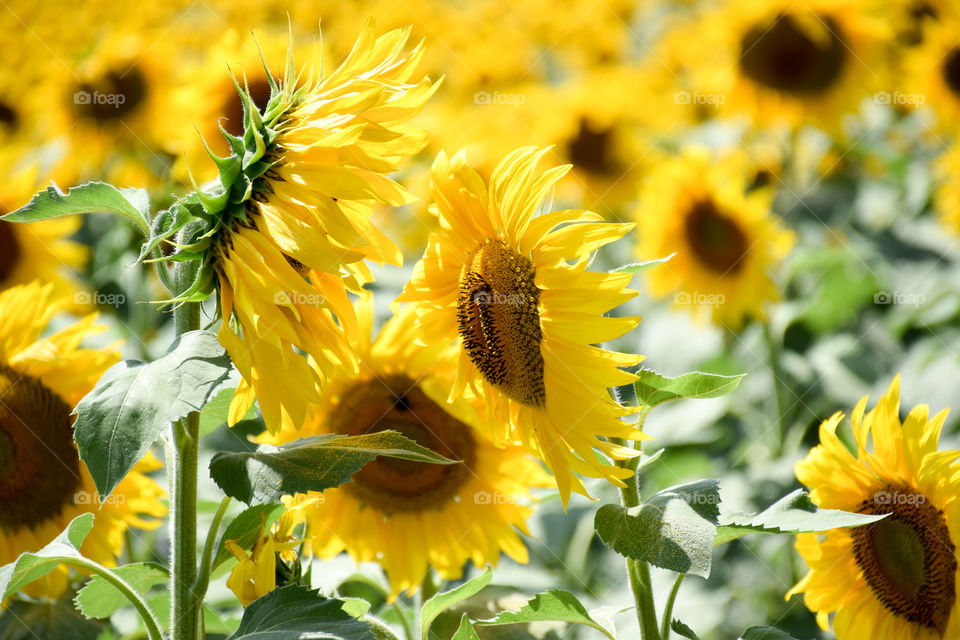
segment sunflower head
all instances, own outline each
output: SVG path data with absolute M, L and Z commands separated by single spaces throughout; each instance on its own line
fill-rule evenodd
M 769 187 L 752 188 L 758 177 L 757 169 L 741 157 L 730 155 L 714 160 L 705 149 L 689 149 L 681 156 L 661 162 L 650 174 L 642 187 L 637 212 L 639 241 L 637 246 L 641 259 L 652 259 L 676 252 L 676 256 L 660 268 L 648 272 L 648 284 L 654 296 L 661 297 L 672 294 L 676 306 L 695 310 L 701 317 L 705 315 L 717 323 L 737 330 L 748 317 L 764 318 L 764 302 L 778 298 L 778 293 L 768 271 L 787 254 L 794 241 L 791 233 L 780 225 L 771 210 L 773 194 Z
M 960 617 L 955 606 L 960 577 L 957 552 L 960 541 L 960 451 L 938 451 L 938 441 L 947 410 L 930 417 L 926 404 L 915 407 L 901 424 L 900 415 L 900 380 L 898 375 L 873 410 L 866 412 L 866 396 L 853 408 L 852 420 L 855 451 L 850 451 L 836 433 L 844 415 L 839 412 L 820 426 L 820 443 L 795 467 L 798 479 L 810 487 L 811 499 L 821 507 L 870 514 L 890 514 L 884 519 L 862 527 L 831 530 L 824 535 L 808 534 L 798 535 L 797 548 L 811 570 L 786 596 L 804 592 L 806 605 L 815 612 L 822 627 L 828 629 L 828 616 L 834 612 L 833 627 L 838 638 L 885 637 L 955 638 L 960 634 Z
M 160 524 L 142 516 L 164 516 L 163 490 L 145 474 L 161 466 L 148 454 L 121 483 L 102 506 L 92 478 L 80 458 L 73 440 L 72 412 L 77 402 L 90 391 L 106 369 L 120 358 L 115 349 L 86 349 L 79 346 L 84 338 L 100 330 L 93 314 L 46 337 L 42 337 L 52 316 L 66 307 L 68 302 L 53 295 L 54 286 L 35 283 L 14 287 L 0 293 L 0 565 L 12 562 L 20 553 L 39 550 L 61 532 L 71 520 L 82 513 L 97 512 L 94 526 L 82 549 L 88 557 L 111 566 L 123 547 L 124 533 L 129 527 L 152 528 Z M 63 568 L 25 590 L 32 595 L 58 596 L 67 586 L 69 572 Z

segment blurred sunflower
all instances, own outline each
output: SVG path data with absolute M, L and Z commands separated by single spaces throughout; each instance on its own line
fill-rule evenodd
M 953 234 L 960 234 L 960 149 L 955 145 L 950 147 L 934 162 L 934 173 L 940 183 L 933 195 L 934 208 L 942 225 Z
M 330 433 L 358 435 L 392 429 L 445 456 L 463 462 L 448 466 L 380 458 L 366 465 L 349 483 L 332 490 L 295 498 L 293 504 L 302 510 L 307 524 L 306 540 L 315 555 L 329 559 L 345 550 L 358 562 L 378 561 L 384 568 L 395 596 L 405 589 L 410 595 L 418 588 L 432 565 L 445 579 L 458 580 L 468 559 L 478 567 L 496 563 L 502 552 L 524 564 L 529 556 L 518 531 L 528 534 L 525 521 L 532 514 L 530 488 L 551 485 L 550 478 L 522 447 L 496 448 L 484 432 L 484 401 L 466 394 L 453 394 L 453 354 L 448 345 L 417 346 L 414 310 L 407 306 L 386 324 L 372 345 L 368 339 L 356 347 L 361 363 L 360 373 L 343 372 L 330 380 L 315 417 L 299 430 L 292 424 L 265 440 L 275 445 L 306 436 Z M 365 335 L 370 335 L 373 314 L 368 304 L 362 320 Z
M 811 120 L 831 130 L 838 129 L 842 115 L 857 111 L 860 100 L 882 86 L 886 65 L 883 44 L 886 31 L 883 24 L 870 14 L 872 3 L 867 0 L 813 0 L 798 3 L 791 0 L 764 0 L 748 3 L 725 0 L 717 9 L 707 12 L 693 24 L 677 29 L 664 40 L 665 56 L 682 62 L 690 74 L 693 91 L 691 101 L 712 101 L 721 105 L 723 113 L 744 114 L 756 124 L 799 125 Z
M 771 267 L 786 256 L 794 242 L 793 233 L 781 227 L 770 209 L 774 193 L 770 187 L 755 188 L 758 172 L 738 154 L 714 159 L 706 149 L 688 149 L 682 155 L 659 163 L 648 175 L 641 189 L 637 211 L 637 251 L 641 259 L 648 260 L 677 253 L 664 267 L 647 271 L 647 282 L 652 295 L 659 298 L 674 293 L 674 305 L 695 309 L 701 316 L 708 311 L 713 322 L 738 330 L 746 317 L 765 318 L 764 303 L 778 298 L 779 294 L 769 274 Z
M 810 497 L 819 507 L 871 514 L 890 514 L 887 518 L 866 526 L 831 530 L 823 534 L 800 534 L 795 547 L 811 568 L 807 575 L 787 593 L 787 598 L 800 593 L 824 630 L 829 629 L 829 615 L 834 612 L 833 629 L 839 640 L 875 638 L 918 638 L 936 640 L 960 637 L 960 616 L 955 605 L 959 579 L 957 547 L 960 543 L 960 451 L 937 451 L 947 409 L 930 418 L 927 405 L 916 406 L 901 425 L 900 418 L 900 379 L 898 375 L 873 410 L 865 414 L 866 396 L 853 409 L 852 420 L 857 455 L 852 455 L 836 433 L 844 414 L 838 412 L 820 426 L 820 444 L 795 466 L 798 479 L 811 488 Z
M 550 189 L 571 167 L 561 165 L 538 176 L 535 166 L 549 149 L 524 148 L 511 153 L 493 170 L 489 189 L 460 152 L 451 161 L 442 151 L 432 167 L 434 211 L 440 225 L 399 300 L 416 303 L 424 342 L 459 340 L 459 367 L 452 399 L 470 387 L 487 400 L 489 426 L 497 443 L 520 441 L 544 460 L 553 472 L 565 505 L 571 490 L 587 494 L 574 472 L 619 484 L 633 473 L 599 458 L 597 450 L 614 459 L 626 459 L 639 453 L 599 437 L 638 440 L 647 436 L 620 418 L 635 412 L 611 399 L 607 388 L 631 383 L 636 376 L 621 369 L 641 362 L 642 356 L 607 351 L 592 345 L 623 336 L 637 325 L 640 318 L 602 315 L 637 294 L 627 288 L 632 274 L 587 273 L 586 269 L 595 250 L 628 234 L 634 224 L 607 224 L 595 213 L 575 209 L 536 215 Z
M 925 23 L 923 43 L 910 50 L 905 57 L 903 78 L 908 87 L 903 98 L 916 105 L 928 105 L 938 117 L 938 124 L 943 130 L 957 132 L 960 118 L 960 34 L 960 16 L 944 15 L 935 21 L 929 20 Z M 893 92 L 891 99 L 900 98 L 901 92 Z
M 395 30 L 376 38 L 373 20 L 367 20 L 350 55 L 332 74 L 298 83 L 293 69 L 288 69 L 284 80 L 274 87 L 265 115 L 244 112 L 245 138 L 260 140 L 260 161 L 244 161 L 244 170 L 257 171 L 249 188 L 220 215 L 222 222 L 209 253 L 218 276 L 223 322 L 219 335 L 244 378 L 231 406 L 231 423 L 247 412 L 256 395 L 269 430 L 275 431 L 286 416 L 296 425 L 305 422 L 309 404 L 319 402 L 318 387 L 335 371 L 356 369 L 356 362 L 343 332 L 356 332 L 356 319 L 348 291 L 359 294 L 372 277 L 364 260 L 394 264 L 402 262 L 399 250 L 370 220 L 373 204 L 403 205 L 412 198 L 406 190 L 388 177 L 408 157 L 425 147 L 427 132 L 403 124 L 420 110 L 438 86 L 428 78 L 409 84 L 423 51 L 420 46 L 406 51 L 409 29 Z M 314 368 L 295 349 L 303 349 L 317 361 Z M 252 132 L 256 121 L 264 126 L 265 134 Z
M 164 491 L 146 474 L 162 466 L 150 454 L 138 463 L 101 506 L 97 490 L 74 445 L 71 414 L 77 402 L 90 391 L 106 369 L 120 358 L 114 349 L 84 349 L 79 346 L 84 338 L 100 331 L 95 313 L 49 336 L 41 337 L 54 313 L 64 308 L 65 301 L 54 298 L 52 285 L 32 283 L 0 292 L 0 565 L 9 564 L 22 552 L 39 550 L 57 536 L 78 514 L 95 512 L 95 523 L 81 550 L 85 556 L 112 567 L 124 544 L 125 534 L 129 528 L 152 529 L 160 524 L 143 516 L 164 517 Z M 31 584 L 24 591 L 30 595 L 56 597 L 68 587 L 69 571 L 63 566 L 45 578 Z

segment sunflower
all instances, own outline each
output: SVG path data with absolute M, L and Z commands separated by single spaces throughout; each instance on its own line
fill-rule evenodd
M 934 163 L 934 173 L 939 179 L 939 185 L 934 193 L 934 208 L 942 225 L 954 234 L 960 234 L 960 148 L 954 145 L 949 147 Z
M 839 128 L 841 115 L 857 111 L 860 100 L 882 86 L 885 63 L 883 45 L 887 29 L 869 13 L 869 0 L 810 0 L 806 2 L 787 0 L 764 0 L 748 3 L 725 0 L 717 9 L 708 12 L 692 24 L 679 28 L 664 40 L 664 57 L 679 61 L 691 76 L 693 99 L 721 103 L 723 113 L 741 114 L 762 125 L 799 125 L 810 121 L 832 130 Z
M 940 16 L 937 21 L 929 20 L 925 23 L 923 43 L 909 51 L 904 60 L 904 80 L 910 88 L 904 94 L 893 92 L 890 99 L 894 106 L 915 106 L 928 105 L 938 117 L 938 124 L 945 130 L 956 131 L 960 112 L 960 38 L 957 31 L 960 27 L 960 15 L 956 12 Z
M 356 331 L 356 320 L 348 292 L 360 293 L 372 277 L 364 260 L 399 265 L 400 251 L 370 220 L 374 204 L 402 205 L 411 199 L 407 191 L 387 176 L 426 144 L 426 132 L 403 124 L 420 110 L 437 86 L 428 77 L 410 85 L 423 48 L 405 49 L 410 29 L 394 30 L 376 38 L 373 20 L 367 20 L 350 55 L 332 74 L 298 83 L 291 67 L 279 85 L 274 83 L 264 116 L 254 109 L 245 93 L 245 140 L 259 140 L 253 159 L 242 153 L 244 177 L 253 183 L 219 215 L 222 222 L 209 252 L 217 277 L 224 320 L 219 336 L 244 377 L 231 409 L 231 422 L 247 412 L 256 394 L 268 428 L 273 432 L 287 416 L 297 425 L 306 419 L 308 404 L 320 401 L 317 389 L 334 370 L 356 370 L 356 362 L 343 331 Z M 294 349 L 306 351 L 317 363 L 313 368 Z
M 708 311 L 713 322 L 738 330 L 746 317 L 764 318 L 764 302 L 780 297 L 768 271 L 788 253 L 794 241 L 792 233 L 780 226 L 770 210 L 773 194 L 769 187 L 747 189 L 755 184 L 758 174 L 741 156 L 728 155 L 714 160 L 706 149 L 688 149 L 682 155 L 662 162 L 649 173 L 642 187 L 637 208 L 638 228 L 637 251 L 641 259 L 647 260 L 677 253 L 664 267 L 647 271 L 647 283 L 654 298 L 673 293 L 676 306 L 692 307 L 702 316 Z
M 805 604 L 816 613 L 821 628 L 828 629 L 829 614 L 835 612 L 832 625 L 839 640 L 879 638 L 912 638 L 935 640 L 960 637 L 960 616 L 955 605 L 958 586 L 958 546 L 960 542 L 960 470 L 957 461 L 960 451 L 938 451 L 938 440 L 948 409 L 930 418 L 927 405 L 916 406 L 900 424 L 900 379 L 898 375 L 874 409 L 865 414 L 866 396 L 853 409 L 852 422 L 857 454 L 851 454 L 836 433 L 844 414 L 838 412 L 820 426 L 820 444 L 795 466 L 798 479 L 811 488 L 810 497 L 820 507 L 869 514 L 890 514 L 886 519 L 858 528 L 835 529 L 822 534 L 800 534 L 795 547 L 811 570 L 786 596 L 803 593 Z
M 13 562 L 22 552 L 39 550 L 59 534 L 78 514 L 95 512 L 94 526 L 80 550 L 85 556 L 112 567 L 123 547 L 125 534 L 130 528 L 153 529 L 160 521 L 144 519 L 145 515 L 159 518 L 167 513 L 162 501 L 166 493 L 146 474 L 162 466 L 150 455 L 139 462 L 101 506 L 94 483 L 73 442 L 71 411 L 79 400 L 90 391 L 106 369 L 120 358 L 113 349 L 97 350 L 80 348 L 81 340 L 102 329 L 93 314 L 45 338 L 40 338 L 54 313 L 63 308 L 67 301 L 55 299 L 52 286 L 34 282 L 0 292 L 0 566 Z M 56 597 L 68 587 L 69 571 L 63 567 L 24 590 L 31 595 Z
M 460 579 L 464 564 L 470 559 L 478 567 L 496 563 L 501 552 L 525 564 L 528 552 L 516 530 L 527 533 L 525 522 L 532 513 L 530 488 L 550 485 L 549 477 L 521 446 L 496 447 L 485 432 L 483 401 L 469 394 L 458 394 L 452 399 L 454 363 L 449 345 L 418 346 L 414 310 L 408 306 L 388 322 L 372 345 L 368 339 L 355 346 L 362 366 L 357 374 L 345 371 L 330 380 L 315 416 L 298 430 L 293 424 L 265 440 L 276 445 L 303 437 L 330 433 L 358 435 L 392 429 L 461 464 L 447 466 L 380 458 L 366 465 L 350 482 L 335 489 L 293 498 L 288 508 L 296 507 L 307 524 L 305 537 L 313 554 L 328 559 L 345 550 L 358 562 L 377 561 L 384 567 L 394 596 L 405 590 L 411 594 L 419 587 L 431 565 L 447 580 Z M 366 336 L 372 323 L 371 306 L 364 304 L 361 319 Z
M 432 235 L 426 251 L 399 300 L 415 302 L 424 342 L 459 340 L 457 383 L 452 398 L 470 387 L 487 400 L 489 425 L 497 443 L 520 441 L 547 463 L 554 474 L 565 505 L 571 490 L 587 494 L 574 472 L 619 484 L 633 473 L 599 458 L 597 451 L 619 460 L 637 455 L 636 451 L 601 438 L 643 439 L 646 435 L 620 419 L 634 412 L 611 399 L 607 388 L 631 383 L 636 376 L 619 368 L 638 364 L 643 356 L 611 352 L 592 345 L 624 335 L 638 324 L 639 317 L 606 317 L 602 315 L 637 294 L 626 288 L 632 275 L 586 272 L 594 251 L 628 233 L 635 225 L 606 223 L 595 213 L 573 209 L 536 216 L 548 191 L 571 167 L 562 165 L 537 176 L 536 165 L 548 150 L 526 147 L 509 154 L 493 171 L 489 189 L 460 152 L 451 160 L 442 151 L 434 163 L 432 189 L 440 230 Z

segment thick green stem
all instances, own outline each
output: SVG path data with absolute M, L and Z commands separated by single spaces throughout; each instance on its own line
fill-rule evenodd
M 660 640 L 648 563 L 627 557 L 626 568 L 631 590 L 634 596 L 635 603 L 642 640 Z M 640 459 L 636 457 L 626 460 L 620 461 L 616 464 L 635 472 L 632 477 L 625 480 L 626 486 L 620 489 L 621 504 L 625 508 L 638 507 L 640 503 L 639 479 L 636 473 Z M 648 410 L 644 410 L 637 425 L 638 430 L 641 426 Z M 619 439 L 610 439 L 615 443 L 623 445 L 628 443 Z
M 198 574 L 197 551 L 197 504 L 199 437 L 199 413 L 194 413 L 171 427 L 167 464 L 170 484 L 171 594 L 171 640 L 197 640 L 201 613 L 201 600 L 197 596 L 195 585 Z M 177 335 L 200 329 L 200 303 L 184 303 L 175 309 L 174 316 Z M 196 274 L 196 263 L 186 262 L 177 265 L 175 278 L 178 293 L 186 291 L 191 285 Z
M 105 579 L 119 591 L 134 607 L 144 622 L 150 640 L 163 640 L 163 634 L 158 620 L 141 595 L 128 583 L 118 575 L 102 565 L 87 558 L 77 558 L 68 560 L 70 564 L 87 570 Z
M 681 585 L 685 577 L 685 572 L 677 575 L 678 576 L 665 604 L 661 626 L 661 640 L 669 640 L 672 617 L 672 613 L 675 601 Z

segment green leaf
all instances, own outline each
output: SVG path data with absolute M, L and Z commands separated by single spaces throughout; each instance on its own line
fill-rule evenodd
M 199 432 L 201 436 L 207 435 L 222 425 L 227 422 L 230 405 L 234 396 L 239 379 L 239 375 L 231 377 L 230 381 L 218 392 L 200 412 L 200 419 Z M 255 406 L 252 406 L 242 420 L 252 419 L 256 414 Z
M 465 613 L 461 619 L 460 626 L 454 635 L 450 640 L 480 640 L 474 627 L 467 615 Z
M 586 609 L 572 593 L 560 589 L 557 589 L 538 594 L 520 609 L 515 612 L 502 612 L 495 618 L 488 620 L 481 620 L 476 622 L 476 626 L 487 626 L 548 621 L 557 621 L 585 625 L 593 628 L 601 632 L 612 640 L 617 640 L 607 629 L 592 619 Z
M 344 601 L 322 597 L 318 591 L 294 584 L 276 589 L 250 604 L 245 610 L 239 628 L 228 640 L 305 640 L 312 639 L 345 640 L 376 640 L 368 624 L 352 617 L 343 610 Z
M 702 480 L 666 489 L 656 494 L 639 507 L 628 509 L 615 505 L 603 505 L 595 516 L 595 527 L 601 539 L 609 546 L 622 555 L 679 573 L 690 573 L 704 577 L 709 577 L 720 500 L 717 482 L 713 480 Z
M 736 389 L 745 374 L 729 376 L 699 372 L 692 372 L 673 378 L 662 376 L 650 370 L 642 370 L 636 373 L 639 379 L 635 383 L 635 389 L 639 403 L 649 408 L 665 402 L 685 398 L 712 398 L 722 396 Z
M 333 488 L 350 481 L 352 475 L 378 456 L 385 456 L 418 462 L 441 464 L 453 464 L 457 462 L 444 457 L 391 430 L 356 436 L 329 434 L 301 439 L 280 447 L 262 445 L 254 452 L 221 452 L 215 455 L 210 464 L 211 476 L 225 493 L 248 504 L 278 501 L 281 496 Z
M 117 610 L 129 604 L 124 595 L 102 576 L 94 576 L 76 595 L 74 602 L 82 614 L 89 618 L 108 618 Z M 151 587 L 166 582 L 169 577 L 167 570 L 161 565 L 154 563 L 135 563 L 118 567 L 111 571 L 123 579 L 140 594 L 145 595 Z
M 233 540 L 241 547 L 245 549 L 251 548 L 257 539 L 262 525 L 267 530 L 280 516 L 284 510 L 283 504 L 267 503 L 248 508 L 231 521 L 224 532 L 220 540 L 217 552 L 213 561 L 213 569 L 232 556 L 226 546 L 227 541 Z
M 746 630 L 739 639 L 742 640 L 798 640 L 791 635 L 774 627 L 764 626 L 755 626 Z
M 63 562 L 73 559 L 82 559 L 79 549 L 93 525 L 94 517 L 93 513 L 85 513 L 74 519 L 65 530 L 39 551 L 22 553 L 15 561 L 0 568 L 0 600 L 14 594 L 30 583 L 47 575 Z
M 57 185 L 52 184 L 35 195 L 28 204 L 2 217 L 2 220 L 10 222 L 34 222 L 69 215 L 102 212 L 114 213 L 129 219 L 141 229 L 145 236 L 149 236 L 150 227 L 149 212 L 149 198 L 145 190 L 137 189 L 119 189 L 109 184 L 101 182 L 90 182 L 72 188 L 65 194 Z
M 671 622 L 671 629 L 679 635 L 690 640 L 699 640 L 699 638 L 691 628 L 678 619 L 673 619 Z
M 111 367 L 98 382 L 95 388 L 81 400 L 76 409 L 75 437 L 81 457 L 89 469 L 102 499 L 109 495 L 130 470 L 146 453 L 150 447 L 171 424 L 203 408 L 229 378 L 233 369 L 229 357 L 212 332 L 194 331 L 181 335 L 167 354 L 153 362 L 125 361 Z
M 61 599 L 56 601 L 28 601 L 16 599 L 9 601 L 5 611 L 0 611 L 0 640 L 104 640 L 115 636 L 106 636 L 107 627 L 103 623 L 85 619 L 72 607 L 69 601 Z
M 676 251 L 665 257 L 642 262 L 629 264 L 618 267 L 610 271 L 610 273 L 637 273 L 665 263 L 671 259 L 676 255 Z
M 430 626 L 442 612 L 475 595 L 487 586 L 492 580 L 492 570 L 488 565 L 482 573 L 454 589 L 434 596 L 424 603 L 420 613 L 421 640 L 427 640 Z
M 837 528 L 861 526 L 878 521 L 888 515 L 869 515 L 830 509 L 819 509 L 810 499 L 805 490 L 797 489 L 758 514 L 729 513 L 722 517 L 715 541 L 717 546 L 752 533 L 793 535 L 798 533 L 821 532 Z

